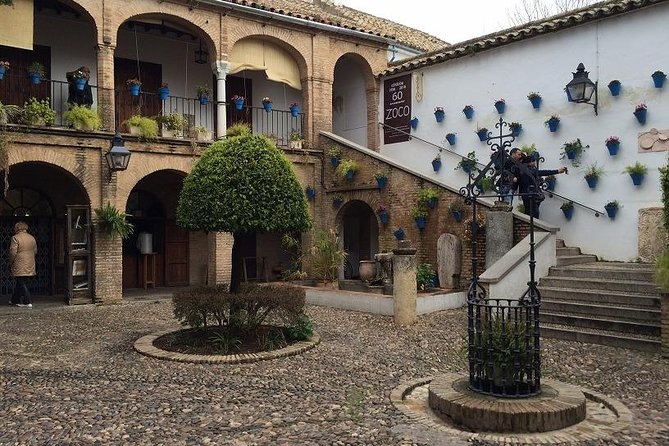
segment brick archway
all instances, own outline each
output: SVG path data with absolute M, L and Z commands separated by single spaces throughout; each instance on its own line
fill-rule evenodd
M 344 204 L 337 213 L 336 225 L 339 235 L 340 245 L 348 254 L 343 270 L 340 274 L 340 278 L 355 279 L 359 277 L 359 261 L 374 260 L 374 256 L 379 250 L 380 223 L 374 209 L 366 201 L 358 199 L 351 199 Z

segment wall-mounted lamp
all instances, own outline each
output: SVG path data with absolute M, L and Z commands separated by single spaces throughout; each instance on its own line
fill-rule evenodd
M 126 170 L 128 166 L 131 154 L 129 150 L 124 147 L 124 142 L 119 132 L 113 138 L 110 151 L 105 154 L 105 159 L 110 172 L 109 181 L 111 181 L 111 173 L 114 172 Z
M 598 95 L 597 90 L 598 82 L 592 82 L 588 76 L 589 72 L 585 71 L 584 63 L 580 63 L 577 68 L 577 71 L 573 75 L 573 79 L 567 84 L 565 89 L 570 102 L 590 104 L 594 106 L 595 115 L 598 115 Z M 594 95 L 594 102 L 591 101 Z

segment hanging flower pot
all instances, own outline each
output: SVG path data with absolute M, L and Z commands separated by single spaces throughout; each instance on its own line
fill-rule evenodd
M 496 109 L 499 114 L 503 114 L 505 111 L 505 101 L 504 99 L 500 99 L 494 103 L 494 105 Z
M 419 121 L 417 117 L 414 117 L 414 118 L 410 120 L 410 123 L 411 129 L 416 130 L 418 126 Z
M 479 139 L 481 142 L 485 142 L 487 139 L 487 135 L 488 129 L 484 127 L 477 130 L 476 133 L 478 135 Z
M 445 113 L 442 107 L 436 107 L 434 111 L 436 122 L 440 123 L 443 122 L 445 115 Z
M 475 164 L 474 162 L 469 162 L 466 160 L 465 159 L 461 166 L 463 171 L 469 174 L 474 170 Z
M 405 233 L 402 227 L 401 227 L 394 231 L 393 230 L 393 234 L 396 239 L 400 241 L 405 239 Z
M 38 73 L 30 73 L 30 76 L 32 84 L 37 85 L 39 85 L 41 82 L 41 75 Z
M 272 110 L 273 105 L 269 97 L 264 97 L 262 100 L 262 104 L 265 111 L 265 112 L 270 113 Z
M 133 78 L 134 79 L 129 79 L 125 82 L 128 86 L 130 93 L 131 91 L 132 96 L 138 96 L 140 92 L 141 83 L 139 79 Z
M 607 213 L 608 217 L 612 220 L 614 220 L 618 211 L 619 207 L 619 205 L 618 201 L 612 201 L 608 203 L 607 203 L 604 208 Z
M 340 158 L 336 157 L 331 157 L 330 159 L 333 167 L 336 168 L 338 167 L 340 162 Z
M 522 126 L 523 125 L 518 122 L 511 122 L 509 126 L 512 136 L 517 137 L 519 136 L 522 131 Z
M 553 191 L 554 191 L 556 183 L 556 177 L 552 176 L 550 176 L 545 179 L 547 186 L 547 190 L 552 192 Z
M 426 204 L 428 208 L 433 209 L 435 208 L 438 200 L 437 198 L 430 198 L 426 200 Z
M 568 159 L 574 161 L 576 157 L 576 152 L 572 151 L 566 151 L 565 153 Z
M 467 119 L 471 119 L 473 116 L 474 110 L 472 106 L 470 105 L 466 105 L 462 110 Z
M 527 95 L 528 99 L 531 103 L 534 109 L 540 109 L 541 103 L 542 103 L 542 99 L 538 92 L 532 92 Z
M 456 141 L 456 135 L 453 133 L 448 133 L 445 138 L 451 146 L 455 145 Z
M 239 111 L 243 110 L 243 108 L 245 100 L 243 97 L 233 97 L 233 102 L 237 111 Z
M 298 117 L 300 113 L 300 108 L 298 104 L 296 103 L 291 103 L 290 108 L 291 116 L 294 117 Z
M 166 86 L 159 88 L 159 96 L 161 101 L 165 101 L 169 98 L 170 92 L 169 88 Z
M 590 189 L 595 189 L 597 185 L 598 181 L 598 177 L 596 176 L 586 176 L 585 179 Z
M 551 132 L 555 132 L 558 130 L 560 121 L 559 117 L 555 115 L 551 116 L 546 122 L 545 120 L 545 124 L 549 127 L 549 131 Z
M 451 213 L 454 219 L 458 222 L 462 221 L 463 217 L 463 212 L 459 210 L 452 210 Z
M 306 195 L 308 199 L 309 200 L 311 201 L 315 199 L 315 189 L 311 187 L 307 187 L 306 190 Z
M 655 88 L 662 88 L 664 83 L 667 76 L 661 71 L 655 71 L 651 76 L 653 80 Z
M 389 222 L 389 215 L 387 211 L 385 212 L 378 212 L 379 218 L 380 221 L 382 225 L 387 225 Z
M 44 65 L 39 62 L 35 61 L 28 66 L 27 71 L 31 80 L 32 84 L 37 85 L 41 83 L 41 81 L 45 74 L 45 69 Z
M 619 139 L 615 136 L 610 136 L 605 142 L 605 143 L 610 155 L 613 156 L 617 155 L 618 151 L 619 151 L 620 143 Z
M 209 97 L 206 95 L 203 95 L 199 96 L 199 101 L 201 105 L 207 105 L 209 101 Z
M 8 61 L 0 61 L 0 80 L 2 80 L 3 79 L 6 72 L 9 68 L 10 64 Z
M 351 169 L 350 169 L 346 171 L 345 178 L 348 181 L 352 181 L 354 177 L 355 173 L 355 171 Z
M 335 209 L 339 209 L 341 206 L 343 202 L 343 197 L 339 196 L 337 196 L 333 198 L 333 206 Z
M 75 83 L 77 91 L 83 91 L 85 87 L 86 83 L 86 79 L 84 78 L 77 78 Z
M 608 85 L 608 87 L 612 96 L 618 96 L 620 93 L 621 88 L 621 84 L 619 80 L 612 80 Z
M 439 156 L 432 160 L 432 165 L 434 172 L 438 172 L 440 169 L 442 164 L 441 159 Z
M 645 104 L 641 103 L 642 104 L 638 104 L 635 108 L 635 110 L 633 113 L 636 118 L 640 124 L 644 125 L 646 123 L 647 113 L 647 107 Z
M 639 186 L 642 184 L 644 177 L 647 172 L 647 166 L 643 165 L 637 161 L 634 165 L 627 166 L 624 171 L 629 174 L 635 186 Z
M 574 210 L 574 205 L 572 201 L 568 201 L 570 202 L 566 202 L 561 205 L 561 209 L 564 215 L 567 220 L 571 220 Z
M 630 176 L 635 186 L 640 186 L 642 183 L 644 179 L 644 174 L 640 173 L 630 173 Z
M 134 84 L 129 87 L 132 96 L 138 96 L 140 92 L 140 85 L 136 84 Z
M 426 221 L 426 217 L 422 216 L 419 216 L 414 218 L 417 228 L 421 231 L 425 229 Z
M 377 186 L 381 189 L 383 189 L 386 187 L 388 178 L 387 177 L 385 174 L 377 174 L 376 173 L 375 178 L 377 182 Z

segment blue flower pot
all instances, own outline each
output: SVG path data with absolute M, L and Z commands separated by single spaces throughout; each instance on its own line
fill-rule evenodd
M 547 189 L 549 191 L 554 191 L 556 183 L 556 179 L 554 178 L 550 178 L 552 179 L 546 179 Z
M 631 173 L 630 176 L 635 186 L 639 186 L 642 184 L 644 177 L 644 175 L 639 173 Z
M 610 143 L 606 145 L 610 155 L 613 156 L 617 155 L 618 151 L 619 151 L 620 143 Z
M 405 236 L 405 232 L 404 232 L 403 228 L 396 229 L 398 230 L 393 231 L 393 234 L 397 240 L 404 240 Z
M 0 66 L 0 79 L 1 81 L 4 77 L 6 70 L 7 69 L 3 66 Z
M 642 109 L 644 110 L 635 111 L 634 114 L 639 123 L 643 125 L 646 123 L 647 113 L 647 109 Z
M 341 206 L 343 201 L 336 199 L 334 200 L 333 201 L 333 206 L 335 209 L 339 209 Z
M 387 225 L 389 221 L 389 214 L 387 213 L 388 212 L 378 213 L 380 222 L 384 225 Z
M 618 209 L 617 207 L 606 207 L 605 205 L 605 209 L 609 218 L 612 220 L 615 219 Z
M 441 111 L 437 111 L 433 113 L 435 114 L 436 122 L 440 123 L 443 122 L 445 116 L 445 112 Z
M 487 130 L 485 131 L 480 131 L 475 133 L 478 135 L 479 139 L 481 142 L 485 142 L 487 139 Z
M 410 120 L 410 125 L 413 130 L 416 130 L 418 126 L 419 121 L 418 118 L 414 118 Z
M 458 222 L 462 221 L 463 216 L 463 212 L 461 211 L 451 211 L 451 213 L 454 219 Z
M 30 76 L 32 84 L 37 85 L 41 83 L 41 75 L 38 73 L 31 73 Z
M 86 81 L 87 80 L 83 78 L 79 78 L 77 79 L 75 84 L 78 91 L 83 91 L 85 87 Z
M 455 145 L 456 141 L 456 135 L 454 134 L 448 134 L 447 136 L 446 134 L 446 139 L 451 146 Z
M 474 170 L 475 166 L 475 164 L 473 163 L 466 163 L 461 165 L 462 169 L 462 170 L 468 174 L 469 174 Z
M 503 114 L 505 111 L 505 103 L 503 102 L 496 102 L 494 106 L 499 114 Z
M 432 163 L 432 165 L 434 172 L 438 172 L 440 170 L 442 163 L 440 160 L 433 160 Z
M 549 131 L 552 132 L 556 132 L 559 127 L 559 121 L 555 121 L 551 120 L 548 122 Z
M 598 181 L 598 177 L 589 177 L 585 178 L 588 185 L 590 189 L 595 189 L 597 185 Z
M 535 97 L 531 99 L 529 99 L 534 109 L 540 109 L 541 104 L 542 102 L 542 98 L 540 97 Z
M 355 171 L 351 170 L 348 170 L 346 173 L 345 177 L 347 181 L 352 181 L 354 177 Z
M 462 110 L 467 119 L 471 119 L 473 116 L 474 111 L 473 108 L 466 108 Z
M 165 101 L 169 98 L 169 94 L 170 94 L 169 88 L 165 87 L 161 87 L 159 90 L 159 96 L 161 101 Z
M 621 85 L 618 81 L 617 83 L 609 83 L 608 87 L 612 96 L 618 96 L 620 93 L 621 89 Z
M 205 95 L 201 95 L 199 98 L 199 101 L 201 105 L 207 105 L 209 101 L 209 97 Z
M 129 89 L 133 97 L 134 96 L 138 96 L 140 92 L 140 85 L 135 84 L 131 84 L 133 85 L 130 85 Z
M 481 195 L 485 193 L 485 190 L 484 186 L 480 185 L 481 184 L 476 184 L 475 186 L 478 191 Z
M 273 105 L 270 101 L 269 103 L 263 103 L 263 107 L 265 111 L 265 112 L 270 113 L 272 110 Z
M 519 136 L 522 131 L 522 127 L 517 127 L 519 128 L 513 128 L 511 131 L 512 136 L 517 137 Z
M 387 184 L 387 177 L 378 177 L 376 179 L 378 187 L 381 189 L 385 188 Z
M 564 215 L 567 220 L 571 220 L 571 219 L 573 215 L 573 210 L 574 212 L 573 206 L 572 208 L 564 209 L 562 209 L 562 211 Z
M 431 198 L 426 201 L 427 208 L 434 209 L 436 206 L 437 202 L 437 198 Z
M 236 110 L 240 111 L 243 109 L 244 103 L 244 99 L 238 99 L 234 100 L 234 103 Z
M 306 195 L 309 200 L 314 200 L 315 196 L 315 191 L 313 188 L 309 187 L 306 190 Z
M 652 77 L 654 84 L 655 88 L 662 88 L 666 78 L 666 75 L 662 74 L 653 74 Z
M 415 222 L 418 229 L 421 230 L 421 231 L 425 229 L 426 219 L 425 217 L 415 217 Z
M 337 157 L 332 157 L 330 158 L 332 166 L 336 169 L 338 166 L 340 162 L 340 159 Z
M 300 107 L 295 105 L 290 107 L 291 116 L 294 117 L 298 117 L 300 113 Z
M 570 152 L 566 152 L 566 154 L 568 159 L 573 161 L 574 160 L 576 156 L 576 152 Z

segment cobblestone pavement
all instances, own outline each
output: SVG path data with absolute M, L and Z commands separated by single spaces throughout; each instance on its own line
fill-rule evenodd
M 197 365 L 168 362 L 147 358 L 133 351 L 132 343 L 142 335 L 176 326 L 169 302 L 164 300 L 111 306 L 4 311 L 0 316 L 0 444 L 55 445 L 123 444 L 182 445 L 464 445 L 464 441 L 438 434 L 411 423 L 389 403 L 389 393 L 398 383 L 447 371 L 465 371 L 461 349 L 466 317 L 463 308 L 422 317 L 419 323 L 409 328 L 395 328 L 391 318 L 310 306 L 309 311 L 322 338 L 322 344 L 300 356 L 245 365 Z M 544 371 L 545 376 L 584 386 L 622 400 L 635 414 L 634 425 L 606 444 L 633 446 L 669 444 L 669 362 L 656 355 L 592 345 L 545 340 Z

